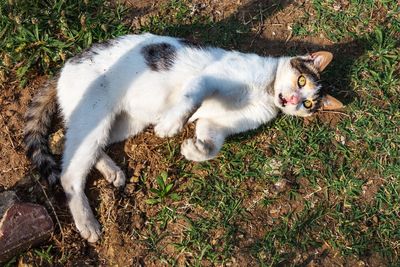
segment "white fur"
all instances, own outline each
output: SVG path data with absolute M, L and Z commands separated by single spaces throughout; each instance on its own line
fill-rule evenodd
M 93 215 L 84 192 L 85 178 L 92 166 L 96 166 L 114 186 L 123 186 L 126 178 L 121 171 L 102 150 L 108 144 L 123 140 L 140 132 L 150 125 L 154 125 L 156 134 L 162 137 L 171 136 L 179 132 L 188 119 L 197 123 L 196 138 L 187 140 L 182 145 L 181 152 L 188 160 L 201 161 L 211 159 L 217 155 L 226 137 L 230 135 L 254 129 L 276 117 L 279 110 L 277 100 L 278 93 L 289 88 L 287 75 L 292 74 L 287 57 L 278 58 L 266 57 L 213 48 L 200 49 L 186 46 L 178 39 L 147 34 L 120 37 L 108 48 L 94 50 L 97 54 L 82 63 L 67 62 L 62 71 L 58 83 L 58 99 L 66 124 L 67 130 L 61 180 L 63 188 L 70 199 L 69 205 L 77 227 L 83 237 L 91 242 L 97 241 L 100 235 L 100 227 Z M 171 70 L 153 71 L 147 66 L 141 51 L 145 45 L 165 42 L 176 48 L 176 56 Z M 275 95 L 267 93 L 270 88 L 275 88 Z M 189 118 L 184 118 L 189 114 L 194 114 Z M 280 87 L 284 88 L 277 92 Z

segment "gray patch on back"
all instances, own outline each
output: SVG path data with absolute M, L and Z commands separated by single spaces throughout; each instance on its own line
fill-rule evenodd
M 201 49 L 203 49 L 203 46 L 200 44 L 198 42 L 186 39 L 181 39 L 179 40 L 182 45 L 192 48 Z
M 151 70 L 156 71 L 162 71 L 168 70 L 173 66 L 174 60 L 176 56 L 176 48 L 170 44 L 166 43 L 159 43 L 155 44 L 152 44 L 145 46 L 140 50 L 145 60 L 147 65 L 149 66 Z
M 69 63 L 75 64 L 79 64 L 93 59 L 93 57 L 97 55 L 99 50 L 103 50 L 114 45 L 116 41 L 117 40 L 106 40 L 106 41 L 92 45 L 91 47 L 86 49 L 79 54 L 69 59 Z

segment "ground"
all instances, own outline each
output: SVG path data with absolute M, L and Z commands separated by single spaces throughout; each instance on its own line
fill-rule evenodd
M 25 47 L 34 48 L 50 41 L 45 38 L 10 49 L 14 41 L 2 46 L 0 70 L 0 189 L 15 189 L 22 200 L 45 205 L 57 228 L 48 242 L 14 257 L 7 265 L 35 266 L 52 265 L 136 266 L 185 265 L 268 266 L 398 266 L 400 249 L 399 215 L 400 177 L 399 48 L 399 4 L 394 1 L 353 0 L 327 1 L 266 1 L 248 0 L 138 1 L 128 0 L 123 3 L 125 9 L 106 2 L 105 7 L 119 11 L 115 18 L 90 5 L 94 0 L 77 7 L 73 4 L 60 13 L 62 30 L 54 35 L 56 39 L 85 49 L 93 40 L 102 40 L 129 32 L 150 32 L 184 37 L 194 41 L 264 55 L 292 55 L 327 49 L 334 54 L 334 60 L 322 77 L 324 87 L 347 105 L 340 112 L 321 112 L 307 119 L 281 115 L 271 123 L 251 132 L 229 138 L 216 159 L 202 163 L 187 162 L 179 153 L 180 144 L 184 138 L 193 134 L 194 125 L 188 125 L 179 136 L 167 139 L 156 138 L 151 129 L 125 142 L 111 146 L 107 151 L 129 177 L 126 187 L 118 192 L 95 171 L 91 172 L 87 185 L 89 200 L 103 228 L 103 237 L 97 244 L 90 244 L 81 239 L 74 226 L 65 203 L 65 197 L 60 187 L 50 188 L 24 156 L 22 140 L 25 111 L 30 100 L 47 78 L 62 65 L 62 61 L 79 51 L 67 46 L 50 45 L 36 55 Z M 75 24 L 68 24 L 72 11 L 80 16 Z M 17 57 L 21 54 L 33 61 L 28 71 L 20 69 L 31 61 Z M 20 26 L 17 15 L 2 18 L 1 23 L 11 18 Z M 32 17 L 30 21 L 35 25 L 41 25 L 40 18 Z M 54 128 L 54 133 L 62 126 L 59 122 Z M 46 17 L 45 23 L 54 26 Z

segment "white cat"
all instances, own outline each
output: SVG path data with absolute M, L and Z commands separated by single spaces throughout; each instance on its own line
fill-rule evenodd
M 264 57 L 216 48 L 196 46 L 182 39 L 158 36 L 147 33 L 139 35 L 128 35 L 96 45 L 79 55 L 68 60 L 58 76 L 49 81 L 33 100 L 26 117 L 25 142 L 28 154 L 43 176 L 47 176 L 50 182 L 54 183 L 60 174 L 47 146 L 47 138 L 52 114 L 57 111 L 57 102 L 65 121 L 66 139 L 62 162 L 61 181 L 69 202 L 69 206 L 77 228 L 82 236 L 90 242 L 96 242 L 101 235 L 100 227 L 91 210 L 84 190 L 86 177 L 93 165 L 103 174 L 108 181 L 118 187 L 125 185 L 125 175 L 103 151 L 105 146 L 137 134 L 150 125 L 154 125 L 155 134 L 162 137 L 172 136 L 179 132 L 186 123 L 196 121 L 196 138 L 185 140 L 181 147 L 181 152 L 187 160 L 200 161 L 211 159 L 217 155 L 226 137 L 230 135 L 254 129 L 276 117 L 280 110 L 290 115 L 307 116 L 322 108 L 329 109 L 341 108 L 342 104 L 332 97 L 320 95 L 319 74 L 331 61 L 332 53 L 320 52 L 298 57 Z

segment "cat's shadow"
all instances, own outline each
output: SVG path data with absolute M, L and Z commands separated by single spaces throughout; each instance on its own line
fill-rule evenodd
M 321 50 L 330 51 L 334 56 L 333 61 L 321 75 L 322 91 L 330 94 L 340 100 L 345 106 L 353 102 L 358 97 L 351 85 L 351 80 L 352 70 L 358 58 L 363 55 L 368 48 L 368 43 L 365 37 L 360 37 L 349 42 L 336 43 L 328 45 L 319 43 L 299 40 L 291 41 L 275 39 L 270 39 L 258 33 L 250 32 L 246 34 L 240 42 L 234 41 L 239 26 L 238 19 L 244 16 L 252 18 L 259 15 L 260 10 L 263 10 L 263 22 L 285 8 L 295 4 L 294 1 L 286 0 L 271 1 L 269 0 L 252 0 L 241 6 L 231 15 L 220 21 L 213 23 L 211 29 L 208 22 L 202 23 L 197 22 L 193 24 L 173 24 L 166 27 L 161 34 L 171 35 L 185 38 L 196 43 L 220 46 L 227 49 L 233 49 L 245 52 L 255 53 L 263 55 L 279 56 L 286 55 L 300 55 Z M 276 118 L 266 125 L 245 133 L 232 136 L 227 139 L 227 142 L 239 142 L 245 139 L 252 138 L 263 132 L 276 122 Z M 326 116 L 318 114 L 318 120 L 327 120 L 329 125 L 332 116 L 342 116 L 339 114 L 333 114 Z M 225 40 L 221 41 L 222 36 L 226 36 Z M 205 43 L 202 37 L 206 40 Z
M 336 43 L 328 45 L 312 42 L 299 40 L 291 41 L 274 39 L 270 39 L 257 32 L 251 32 L 239 35 L 243 38 L 239 43 L 235 39 L 240 23 L 238 23 L 238 19 L 245 16 L 251 18 L 259 15 L 261 9 L 262 11 L 263 22 L 283 9 L 287 8 L 291 5 L 295 5 L 295 1 L 281 0 L 276 1 L 264 0 L 253 0 L 241 6 L 230 16 L 220 21 L 213 23 L 211 29 L 209 22 L 182 25 L 176 24 L 171 25 L 165 28 L 162 33 L 182 37 L 200 42 L 205 41 L 199 38 L 204 37 L 206 44 L 209 44 L 242 51 L 274 56 L 291 55 L 300 55 L 321 50 L 330 51 L 334 56 L 333 61 L 321 76 L 323 87 L 323 91 L 327 92 L 337 98 L 345 105 L 352 103 L 357 96 L 351 86 L 351 71 L 356 60 L 365 53 L 368 48 L 368 43 L 365 37 L 360 37 L 349 42 Z

